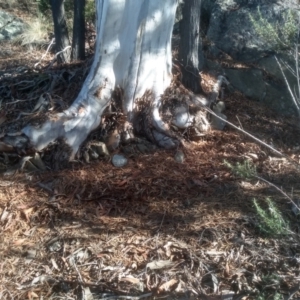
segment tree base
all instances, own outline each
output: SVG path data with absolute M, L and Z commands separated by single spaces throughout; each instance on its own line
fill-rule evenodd
M 213 89 L 212 93 L 206 97 L 192 94 L 179 83 L 173 83 L 165 92 L 160 101 L 161 105 L 158 110 L 159 118 L 166 127 L 160 128 L 153 116 L 155 102 L 152 93 L 148 92 L 138 101 L 134 112 L 132 122 L 128 122 L 127 117 L 122 111 L 122 90 L 116 89 L 113 99 L 109 103 L 102 114 L 102 118 L 98 128 L 89 134 L 83 135 L 83 130 L 78 126 L 73 127 L 72 136 L 82 136 L 85 142 L 80 144 L 76 153 L 66 139 L 57 133 L 65 132 L 67 122 L 75 123 L 79 116 L 69 117 L 59 115 L 59 118 L 53 116 L 38 128 L 29 126 L 24 128 L 23 133 L 30 129 L 35 138 L 50 141 L 46 147 L 39 149 L 32 144 L 33 137 L 22 133 L 4 135 L 0 141 L 0 151 L 6 153 L 12 159 L 8 159 L 9 164 L 17 162 L 19 168 L 31 171 L 50 169 L 58 170 L 67 167 L 70 161 L 89 163 L 98 159 L 108 159 L 111 154 L 121 152 L 128 157 L 133 157 L 140 154 L 151 153 L 160 148 L 168 149 L 189 148 L 189 142 L 201 138 L 210 128 L 210 116 L 205 108 L 215 103 L 223 82 L 227 80 L 220 76 Z M 35 153 L 40 153 L 45 166 L 41 167 L 41 163 L 36 161 Z M 18 161 L 15 156 L 26 157 L 26 164 L 22 159 Z M 47 126 L 52 126 L 57 129 L 51 131 Z M 43 137 L 43 133 L 48 136 Z

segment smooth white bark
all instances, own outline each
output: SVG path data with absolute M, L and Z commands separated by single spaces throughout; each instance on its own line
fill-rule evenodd
M 143 96 L 147 90 L 152 91 L 154 98 L 154 118 L 159 127 L 163 128 L 158 111 L 160 97 L 171 82 L 172 74 L 171 37 L 177 4 L 177 0 L 97 0 L 97 38 L 94 62 L 79 95 L 69 109 L 58 115 L 56 120 L 48 121 L 39 128 L 27 127 L 22 130 L 30 139 L 32 143 L 39 151 L 61 136 L 72 148 L 74 154 L 90 132 L 99 125 L 103 111 L 110 101 L 113 90 L 118 86 L 124 90 L 123 108 L 125 112 L 131 120 L 135 105 L 135 100 Z

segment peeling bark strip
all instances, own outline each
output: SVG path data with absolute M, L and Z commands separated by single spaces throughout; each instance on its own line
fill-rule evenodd
M 49 120 L 39 128 L 28 126 L 22 132 L 27 135 L 36 149 L 40 150 L 58 138 L 63 138 L 71 147 L 74 155 L 89 133 L 99 125 L 102 113 L 109 103 L 114 89 L 118 86 L 124 90 L 123 109 L 128 116 L 129 120 L 132 120 L 136 99 L 142 97 L 146 91 L 151 91 L 154 98 L 153 122 L 156 129 L 160 131 L 167 130 L 159 116 L 158 109 L 160 102 L 160 97 L 171 83 L 172 75 L 171 37 L 178 0 L 98 0 L 96 5 L 97 11 L 97 36 L 95 56 L 92 67 L 79 95 L 70 108 L 57 116 L 57 120 Z

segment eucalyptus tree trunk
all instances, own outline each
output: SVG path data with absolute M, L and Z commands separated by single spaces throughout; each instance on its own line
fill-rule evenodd
M 30 126 L 24 127 L 23 132 L 29 139 L 31 143 L 38 151 L 57 139 L 62 138 L 71 148 L 73 157 L 90 132 L 99 126 L 103 111 L 110 103 L 113 91 L 118 87 L 122 90 L 123 113 L 127 115 L 128 123 L 133 122 L 138 104 L 137 100 L 146 96 L 147 104 L 150 112 L 149 116 L 150 129 L 153 133 L 153 137 L 159 141 L 166 133 L 168 136 L 168 126 L 162 121 L 159 110 L 161 100 L 161 96 L 170 84 L 172 77 L 172 66 L 171 37 L 178 0 L 97 0 L 96 4 L 97 12 L 97 37 L 94 61 L 80 93 L 70 108 L 47 121 L 38 128 Z M 51 3 L 62 2 L 62 0 L 53 1 Z
M 180 23 L 180 36 L 179 59 L 181 66 L 182 78 L 182 82 L 187 88 L 191 90 L 195 93 L 201 93 L 200 76 L 199 71 L 201 71 L 203 64 L 203 60 L 202 45 L 200 33 L 200 24 L 201 4 L 201 0 L 186 0 L 183 6 L 182 15 L 182 19 Z
M 85 0 L 74 0 L 74 13 L 73 30 L 72 51 L 72 60 L 84 60 L 85 56 L 85 17 L 84 13 L 85 7 Z
M 59 63 L 66 63 L 70 62 L 71 47 L 69 47 L 70 45 L 67 25 L 66 22 L 64 6 L 64 0 L 51 0 L 51 7 L 54 25 L 55 43 L 55 48 L 57 53 L 60 52 L 60 53 L 57 58 Z

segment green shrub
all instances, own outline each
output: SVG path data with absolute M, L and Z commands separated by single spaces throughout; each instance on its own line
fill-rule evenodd
M 277 292 L 273 295 L 268 295 L 264 292 L 259 295 L 258 296 L 257 300 L 282 300 L 284 299 L 282 295 Z
M 95 1 L 93 0 L 86 0 L 85 13 L 85 18 L 86 22 L 95 23 L 96 13 L 95 5 Z
M 278 209 L 270 198 L 267 198 L 266 201 L 267 205 L 267 209 L 264 209 L 258 204 L 256 199 L 253 200 L 254 206 L 259 219 L 259 224 L 258 226 L 262 233 L 267 234 L 265 235 L 272 236 L 285 235 L 289 233 L 289 227 L 288 223 L 283 217 Z
M 282 16 L 282 21 L 275 24 L 271 24 L 267 19 L 263 17 L 259 7 L 256 16 L 250 14 L 249 16 L 255 30 L 263 40 L 271 46 L 274 50 L 278 50 L 291 49 L 294 45 L 297 40 L 299 22 L 297 14 L 294 10 L 290 9 L 284 12 Z
M 253 178 L 256 174 L 256 169 L 249 160 L 246 160 L 242 163 L 237 162 L 235 165 L 233 165 L 227 161 L 225 159 L 224 163 L 227 167 L 231 169 L 231 170 L 234 175 L 245 179 L 249 179 Z

